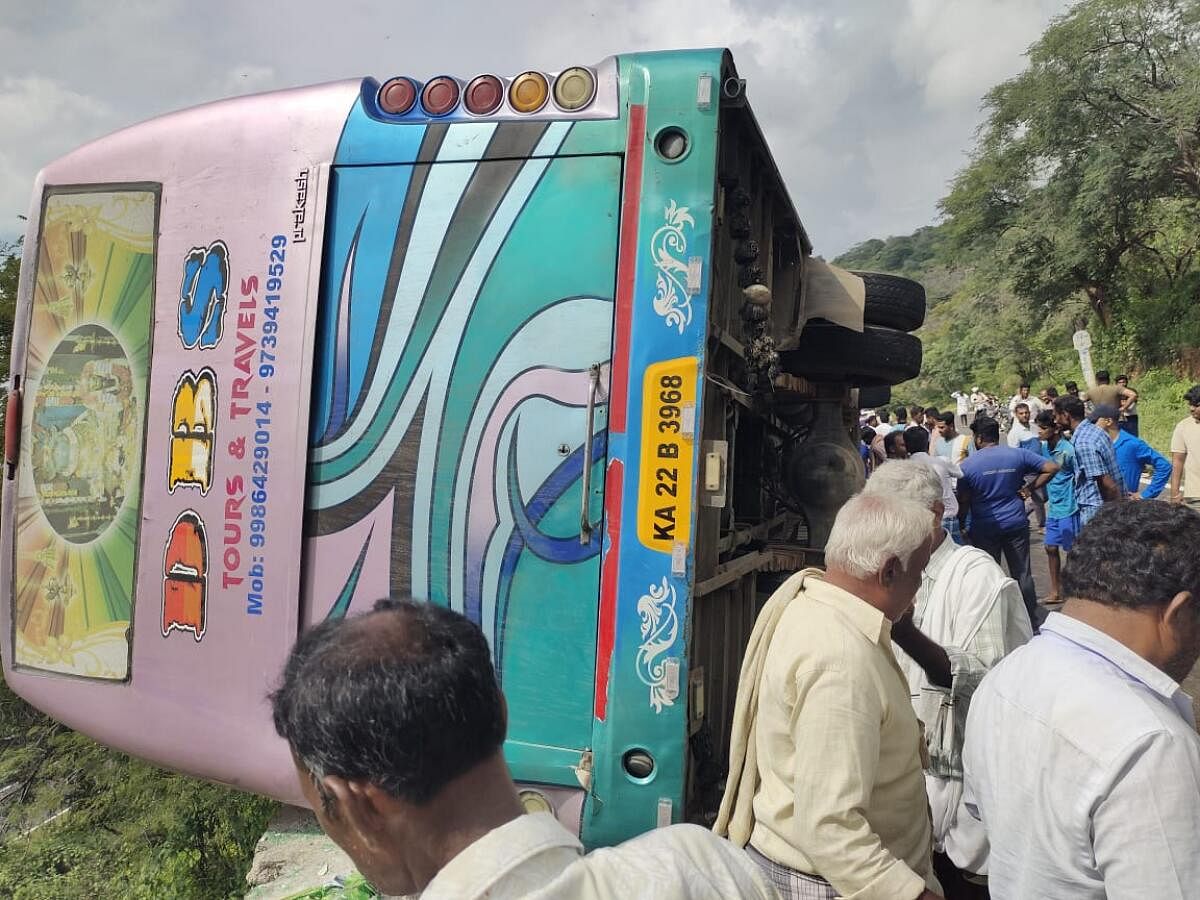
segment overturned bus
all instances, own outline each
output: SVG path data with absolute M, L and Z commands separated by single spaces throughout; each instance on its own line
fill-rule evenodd
M 911 281 L 841 272 L 815 258 L 727 51 L 704 50 L 623 55 L 553 73 L 355 80 L 233 99 L 157 118 L 96 141 L 47 166 L 38 176 L 25 240 L 8 409 L 0 582 L 0 644 L 7 683 L 36 707 L 98 740 L 161 765 L 292 802 L 302 802 L 287 750 L 272 729 L 266 697 L 297 634 L 314 622 L 363 610 L 384 594 L 408 595 L 461 610 L 486 632 L 511 715 L 505 753 L 528 808 L 552 810 L 589 845 L 607 844 L 667 822 L 702 818 L 717 802 L 741 655 L 760 603 L 780 576 L 819 556 L 834 511 L 863 481 L 857 442 L 858 411 L 919 371 L 924 292 Z

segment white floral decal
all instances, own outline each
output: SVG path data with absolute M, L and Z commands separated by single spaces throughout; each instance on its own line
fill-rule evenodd
M 691 298 L 686 288 L 686 280 L 688 268 L 686 257 L 688 241 L 684 228 L 696 225 L 687 207 L 678 206 L 673 199 L 664 209 L 666 223 L 655 231 L 651 239 L 651 254 L 655 267 L 659 270 L 656 279 L 656 293 L 653 304 L 655 312 L 662 317 L 667 325 L 676 327 L 681 335 L 692 319 Z
M 661 584 L 649 586 L 648 593 L 639 599 L 637 607 L 641 622 L 642 641 L 637 654 L 638 676 L 650 689 L 650 703 L 660 714 L 665 706 L 672 706 L 679 693 L 678 660 L 672 657 L 662 658 L 674 644 L 678 635 L 679 620 L 676 611 L 676 591 L 664 576 Z

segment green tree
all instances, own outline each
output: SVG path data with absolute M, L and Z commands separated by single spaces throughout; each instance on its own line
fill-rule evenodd
M 969 165 L 958 175 L 942 206 L 959 247 L 989 248 L 1002 258 L 1015 293 L 1042 313 L 1081 293 L 1104 327 L 1111 326 L 1134 287 L 1130 270 L 1139 266 L 1161 267 L 1169 283 L 1193 279 L 1200 192 L 1200 105 L 1199 4 L 1194 0 L 1084 0 L 1054 22 L 1030 50 L 1027 70 L 993 89 L 984 99 L 988 115 Z

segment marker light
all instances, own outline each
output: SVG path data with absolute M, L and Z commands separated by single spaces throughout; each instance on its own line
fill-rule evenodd
M 436 117 L 445 115 L 457 106 L 460 94 L 459 83 L 454 79 L 447 76 L 440 76 L 431 80 L 425 85 L 421 98 L 423 108 L 428 115 Z
M 530 71 L 517 76 L 510 85 L 509 92 L 509 102 L 517 112 L 526 113 L 532 113 L 541 109 L 545 104 L 549 93 L 547 80 L 540 72 Z
M 559 74 L 554 83 L 554 101 L 564 111 L 574 111 L 584 108 L 593 100 L 596 90 L 595 79 L 590 70 L 582 67 L 572 67 Z
M 389 80 L 382 85 L 377 96 L 377 101 L 380 108 L 386 113 L 394 115 L 402 115 L 408 112 L 413 106 L 417 97 L 416 85 L 409 79 L 405 77 L 397 77 Z
M 468 85 L 464 92 L 464 104 L 469 112 L 476 115 L 486 115 L 496 111 L 503 99 L 504 92 L 502 83 L 495 75 L 485 75 L 476 76 Z

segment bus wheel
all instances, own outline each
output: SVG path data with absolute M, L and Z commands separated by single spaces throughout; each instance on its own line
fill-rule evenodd
M 864 280 L 865 294 L 864 322 L 869 325 L 876 325 L 908 332 L 915 330 L 924 323 L 926 312 L 926 291 L 920 283 L 903 277 L 877 273 L 853 272 Z
M 868 325 L 861 334 L 839 326 L 814 321 L 805 324 L 795 348 L 781 354 L 782 371 L 817 381 L 841 381 L 857 387 L 894 386 L 915 377 L 920 373 L 922 357 L 921 339 L 898 330 Z
M 873 409 L 886 406 L 891 402 L 891 386 L 886 386 L 874 386 L 860 388 L 858 402 L 861 409 Z

